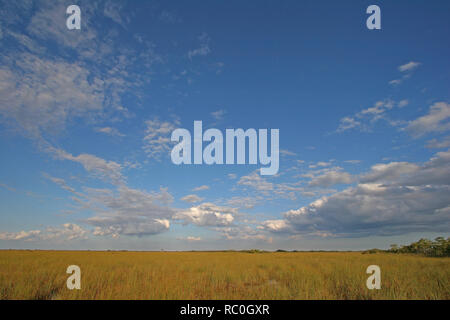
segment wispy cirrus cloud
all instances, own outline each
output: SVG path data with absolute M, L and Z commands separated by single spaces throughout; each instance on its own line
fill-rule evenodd
M 143 149 L 146 154 L 150 158 L 157 160 L 161 160 L 162 157 L 166 156 L 170 156 L 170 151 L 173 144 L 171 140 L 171 135 L 172 131 L 176 129 L 179 125 L 179 120 L 169 121 L 162 121 L 157 118 L 155 118 L 145 121 L 146 128 L 145 131 L 145 135 L 143 139 L 144 143 Z
M 140 70 L 148 70 L 156 63 L 161 63 L 162 59 L 155 51 L 153 46 L 146 42 L 141 45 L 145 47 L 140 50 L 117 46 L 118 34 L 113 32 L 105 33 L 95 16 L 98 12 L 98 5 L 87 1 L 82 3 L 83 11 L 82 27 L 84 32 L 68 32 L 65 22 L 66 3 L 62 1 L 41 1 L 34 12 L 31 5 L 26 7 L 20 4 L 12 4 L 12 8 L 1 12 L 3 33 L 11 44 L 0 53 L 0 115 L 8 124 L 27 136 L 36 139 L 42 139 L 49 134 L 59 134 L 77 119 L 82 119 L 89 124 L 94 124 L 99 120 L 119 121 L 125 118 L 129 118 L 132 114 L 121 102 L 123 94 L 132 90 L 138 90 L 146 80 L 140 72 L 135 72 L 138 64 Z M 104 4 L 106 13 L 113 17 L 112 13 L 118 11 L 115 4 L 108 2 Z M 52 49 L 51 43 L 58 44 L 58 52 Z M 18 26 L 26 27 L 25 31 Z M 99 38 L 99 33 L 105 35 Z
M 96 130 L 94 131 L 101 133 L 112 136 L 117 137 L 124 137 L 125 135 L 126 134 L 122 134 L 118 129 L 111 127 L 98 127 L 94 129 Z
M 198 48 L 194 49 L 188 51 L 188 58 L 191 59 L 194 57 L 199 56 L 204 56 L 208 55 L 211 51 L 210 46 L 210 38 L 208 34 L 204 32 L 198 37 L 198 38 L 200 45 Z
M 226 113 L 226 111 L 222 109 L 215 111 L 211 113 L 211 116 L 216 120 L 222 120 L 223 118 Z
M 69 241 L 83 239 L 87 239 L 88 231 L 76 224 L 71 223 L 67 223 L 62 225 L 62 227 L 48 227 L 43 230 L 35 230 L 15 232 L 0 232 L 0 240 L 16 240 L 32 242 L 39 241 L 46 241 L 50 240 L 55 241 Z
M 411 77 L 413 71 L 418 68 L 421 64 L 422 63 L 411 61 L 407 63 L 399 66 L 398 69 L 403 74 L 401 78 L 396 79 L 389 81 L 390 86 L 391 85 L 396 86 L 400 84 L 405 80 Z
M 113 161 L 108 161 L 91 154 L 81 154 L 77 156 L 74 156 L 64 150 L 55 148 L 50 146 L 47 150 L 53 154 L 57 159 L 62 160 L 67 160 L 80 163 L 84 168 L 88 172 L 108 182 L 115 184 L 124 184 L 125 179 L 121 172 L 123 168 L 121 164 Z
M 202 185 L 198 187 L 196 187 L 193 189 L 191 190 L 194 191 L 201 191 L 208 190 L 211 188 L 207 185 Z

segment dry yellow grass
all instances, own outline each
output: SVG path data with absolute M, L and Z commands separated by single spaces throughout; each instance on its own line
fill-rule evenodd
M 338 253 L 256 253 L 232 252 L 103 252 L 81 251 L 0 251 L 0 299 L 7 299 L 450 299 L 450 260 L 446 258 L 430 258 L 408 255 L 382 254 L 364 255 L 356 252 Z M 382 290 L 367 290 L 366 285 L 366 267 L 372 264 L 380 265 L 381 270 Z M 65 273 L 67 266 L 75 264 L 81 267 L 81 290 L 67 290 L 66 281 L 69 275 Z

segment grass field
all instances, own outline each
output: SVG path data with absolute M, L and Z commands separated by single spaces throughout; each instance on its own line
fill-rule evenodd
M 105 252 L 83 251 L 0 251 L 0 299 L 7 299 L 450 299 L 450 258 L 428 258 L 419 256 L 381 253 L 377 254 L 362 254 L 358 252 L 323 252 L 311 253 L 303 252 L 269 253 L 221 252 Z M 381 290 L 368 290 L 366 286 L 366 267 L 373 264 L 381 267 Z M 68 265 L 78 265 L 81 269 L 81 290 L 67 290 L 66 285 Z

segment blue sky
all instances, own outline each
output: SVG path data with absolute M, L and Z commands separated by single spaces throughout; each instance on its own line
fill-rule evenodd
M 183 250 L 260 248 L 265 249 L 361 249 L 409 242 L 422 237 L 448 236 L 450 228 L 450 84 L 449 1 L 380 1 L 382 30 L 368 30 L 366 8 L 375 2 L 362 1 L 118 1 L 1 1 L 0 21 L 0 248 Z M 260 176 L 259 165 L 175 165 L 170 161 L 171 132 L 177 128 L 193 129 L 194 120 L 202 120 L 204 128 L 280 129 L 280 170 L 276 176 Z M 66 8 L 73 3 L 81 8 L 81 30 L 66 29 Z

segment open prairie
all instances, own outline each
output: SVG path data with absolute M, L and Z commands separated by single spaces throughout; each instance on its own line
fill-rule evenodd
M 450 260 L 446 258 L 432 258 L 410 255 L 400 255 L 384 253 L 372 254 L 362 254 L 358 252 L 287 252 L 265 253 L 229 252 L 121 252 L 71 251 L 0 251 L 0 299 L 7 299 L 450 299 Z M 366 286 L 366 268 L 370 265 L 378 265 L 381 269 L 381 290 L 368 290 Z M 69 290 L 66 286 L 67 275 L 66 270 L 69 265 L 78 265 L 81 269 L 81 290 Z

